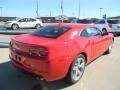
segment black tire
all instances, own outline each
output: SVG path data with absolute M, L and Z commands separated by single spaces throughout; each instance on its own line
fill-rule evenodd
M 41 26 L 40 24 L 36 24 L 35 29 L 39 29 Z
M 106 54 L 110 54 L 112 50 L 114 41 L 112 38 L 112 41 L 111 41 L 107 50 L 105 53 Z
M 102 33 L 107 33 L 107 31 L 104 27 L 104 29 L 102 29 Z
M 14 30 L 16 30 L 20 27 L 16 24 L 14 24 L 10 27 Z
M 68 73 L 65 79 L 66 81 L 72 84 L 73 84 L 79 81 L 81 78 L 84 72 L 85 68 L 86 60 L 84 55 L 80 54 L 81 55 L 78 55 L 72 63 Z M 79 63 L 80 66 L 78 66 Z M 78 71 L 77 72 L 77 70 L 78 70 Z

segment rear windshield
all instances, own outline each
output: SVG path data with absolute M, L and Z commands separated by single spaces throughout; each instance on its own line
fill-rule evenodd
M 120 24 L 120 20 L 108 20 L 108 23 L 113 24 Z
M 70 28 L 69 27 L 57 26 L 47 26 L 40 28 L 40 29 L 33 32 L 32 35 L 43 37 L 52 38 L 56 38 L 68 31 Z
M 82 20 L 78 20 L 77 23 L 88 24 L 93 23 L 91 22 L 93 21 L 84 19 Z

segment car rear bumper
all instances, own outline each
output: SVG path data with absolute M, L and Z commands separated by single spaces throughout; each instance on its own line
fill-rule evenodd
M 65 77 L 67 73 L 69 65 L 70 64 L 65 65 L 65 64 L 67 60 L 64 60 L 64 63 L 63 61 L 61 62 L 55 58 L 55 60 L 44 60 L 46 59 L 42 60 L 42 59 L 39 60 L 32 58 L 31 57 L 18 54 L 12 50 L 10 48 L 10 52 L 9 56 L 14 66 L 21 70 L 22 70 L 33 75 L 35 75 L 43 78 L 47 81 L 53 81 L 61 79 Z M 62 66 L 63 68 L 60 67 Z M 58 61 L 55 61 L 56 60 Z M 56 62 L 53 62 L 54 61 Z
M 32 59 L 26 56 L 23 56 L 16 53 L 11 50 L 10 51 L 10 55 L 9 56 L 13 64 L 13 66 L 14 64 L 16 68 L 17 67 L 19 69 L 29 73 L 37 76 L 42 77 L 47 81 L 53 81 L 53 77 L 49 74 L 51 74 L 51 68 L 49 67 L 50 65 L 48 61 L 49 60 L 41 60 L 43 61 L 40 60 Z

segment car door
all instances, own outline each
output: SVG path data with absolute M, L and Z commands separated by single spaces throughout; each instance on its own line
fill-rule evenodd
M 27 18 L 22 18 L 24 19 L 21 19 L 18 21 L 20 29 L 21 28 L 26 28 L 27 26 Z
M 95 59 L 97 57 L 102 54 L 105 47 L 103 47 L 103 43 L 104 45 L 103 40 L 103 38 L 102 33 L 99 29 L 92 27 L 91 28 L 87 28 L 87 30 L 86 30 L 88 34 L 91 47 L 91 59 Z
M 36 26 L 36 20 L 31 18 L 28 18 L 28 22 L 27 27 L 28 27 L 32 28 Z

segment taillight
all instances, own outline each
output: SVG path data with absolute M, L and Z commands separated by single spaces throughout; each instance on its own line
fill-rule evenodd
M 34 56 L 44 57 L 48 56 L 48 50 L 44 48 L 39 48 L 37 49 L 30 49 L 29 51 L 29 55 Z
M 43 57 L 48 56 L 48 50 L 43 48 L 38 49 L 38 53 L 37 51 L 38 56 Z
M 109 28 L 112 28 L 112 24 L 109 23 Z

